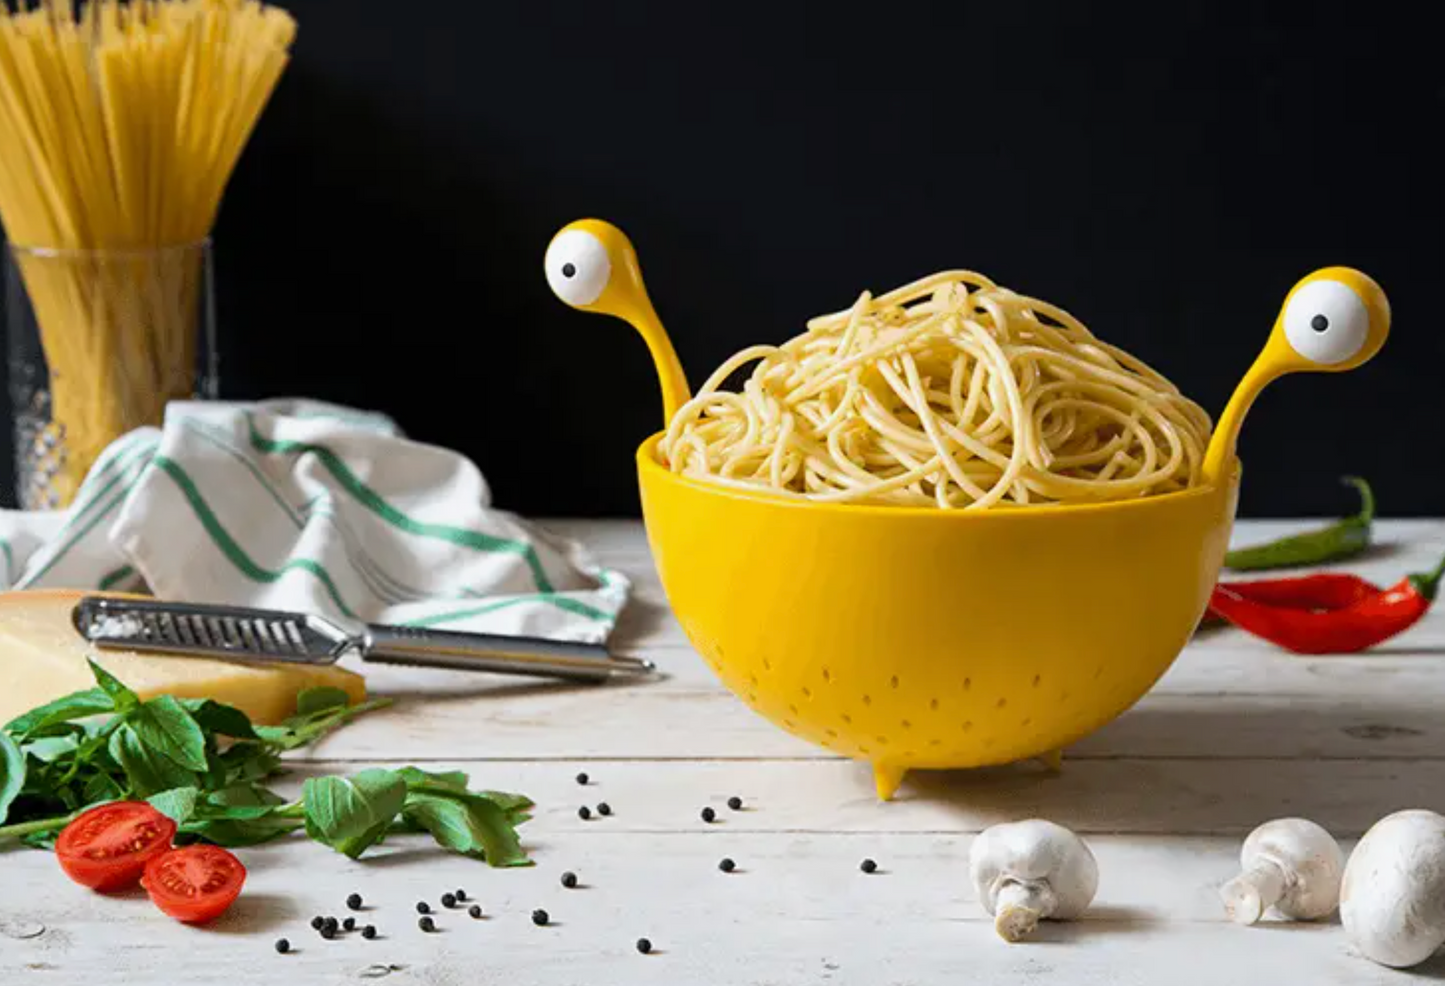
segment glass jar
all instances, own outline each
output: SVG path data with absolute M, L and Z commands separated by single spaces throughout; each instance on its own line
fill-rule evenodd
M 9 245 L 5 252 L 5 304 L 17 506 L 26 510 L 67 507 L 94 461 L 108 445 L 134 428 L 160 424 L 169 401 L 214 398 L 218 384 L 211 242 L 203 242 L 152 249 L 118 250 L 77 250 Z

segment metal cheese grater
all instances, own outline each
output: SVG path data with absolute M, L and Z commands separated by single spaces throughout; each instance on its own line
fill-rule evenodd
M 81 636 L 102 648 L 319 666 L 332 664 L 352 650 L 369 662 L 482 671 L 601 682 L 617 675 L 647 674 L 655 669 L 650 661 L 611 655 L 604 645 L 497 635 L 344 622 L 309 614 L 219 605 L 121 599 L 86 596 L 78 602 L 71 617 Z

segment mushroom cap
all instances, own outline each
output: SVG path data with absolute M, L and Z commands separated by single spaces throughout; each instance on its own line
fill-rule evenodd
M 1360 954 L 1384 966 L 1403 968 L 1422 963 L 1445 942 L 1445 817 L 1425 809 L 1407 809 L 1385 816 L 1369 828 L 1353 850 L 1345 868 L 1341 890 L 1340 913 L 1347 936 Z
M 1097 890 L 1098 870 L 1095 858 L 1083 840 L 1068 828 L 1044 819 L 1027 819 L 993 826 L 978 835 L 970 848 L 970 872 L 980 898 L 989 914 L 994 914 L 999 889 L 1008 881 L 1047 885 L 1057 900 L 1051 918 L 1066 919 L 1077 917 L 1088 907 Z
M 1307 819 L 1290 817 L 1271 820 L 1261 825 L 1248 835 L 1241 848 L 1240 859 L 1243 868 L 1249 870 L 1263 861 L 1279 866 L 1285 877 L 1282 897 L 1273 905 L 1283 914 L 1294 919 L 1313 920 L 1331 914 L 1339 904 L 1340 885 L 1345 863 L 1344 854 L 1331 834 L 1318 824 Z

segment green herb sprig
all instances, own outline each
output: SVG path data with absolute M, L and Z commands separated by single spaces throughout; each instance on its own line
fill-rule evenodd
M 520 794 L 471 790 L 465 772 L 429 773 L 414 767 L 363 770 L 352 776 L 307 777 L 299 800 L 287 801 L 263 783 L 282 773 L 282 753 L 308 745 L 358 716 L 391 704 L 385 699 L 349 705 L 346 693 L 337 688 L 314 688 L 299 693 L 295 715 L 276 726 L 254 725 L 241 710 L 209 699 L 179 699 L 166 694 L 145 701 L 92 660 L 96 687 L 65 696 L 21 715 L 0 729 L 0 842 L 17 839 L 33 847 L 50 848 L 59 830 L 80 812 L 110 800 L 144 799 L 178 823 L 177 842 L 203 841 L 229 847 L 256 846 L 303 830 L 308 837 L 354 859 L 395 833 L 427 833 L 443 848 L 498 866 L 530 865 L 516 828 L 530 818 L 533 801 Z

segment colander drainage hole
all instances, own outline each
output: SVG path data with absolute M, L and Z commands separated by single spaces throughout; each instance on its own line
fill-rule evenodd
M 895 675 L 890 678 L 890 687 L 894 689 L 899 688 L 900 682 L 899 677 Z
M 966 677 L 963 681 L 963 690 L 967 691 L 971 689 L 971 678 Z
M 930 701 L 930 711 L 937 711 L 940 704 L 938 699 L 936 697 Z
M 1001 696 L 997 701 L 996 706 L 998 709 L 1002 709 L 1006 707 L 1007 703 L 1007 699 Z
M 871 706 L 871 697 L 866 694 L 862 696 L 862 703 L 866 706 Z
M 830 739 L 836 739 L 838 734 L 835 730 L 831 728 L 827 728 L 825 731 L 825 735 Z
M 801 694 L 804 699 L 812 699 L 812 691 L 807 687 L 805 686 L 801 688 Z
M 973 725 L 972 721 L 964 721 L 961 726 L 962 732 L 968 732 L 972 729 Z
M 788 708 L 791 714 L 795 716 L 799 715 L 798 707 L 794 704 L 789 704 Z
M 900 722 L 901 728 L 905 730 L 911 729 L 911 722 L 905 719 Z
M 1020 723 L 1020 728 L 1027 729 L 1031 724 L 1031 718 L 1026 718 Z
M 851 725 L 853 720 L 850 714 L 844 713 L 841 716 L 841 720 L 846 724 Z
M 1032 685 L 1036 688 L 1040 686 L 1041 682 L 1041 675 L 1036 674 L 1033 678 Z
M 764 671 L 771 671 L 771 664 L 768 658 L 764 657 L 761 662 Z
M 831 682 L 831 672 L 826 666 L 821 669 L 821 674 L 822 680 L 826 683 Z

